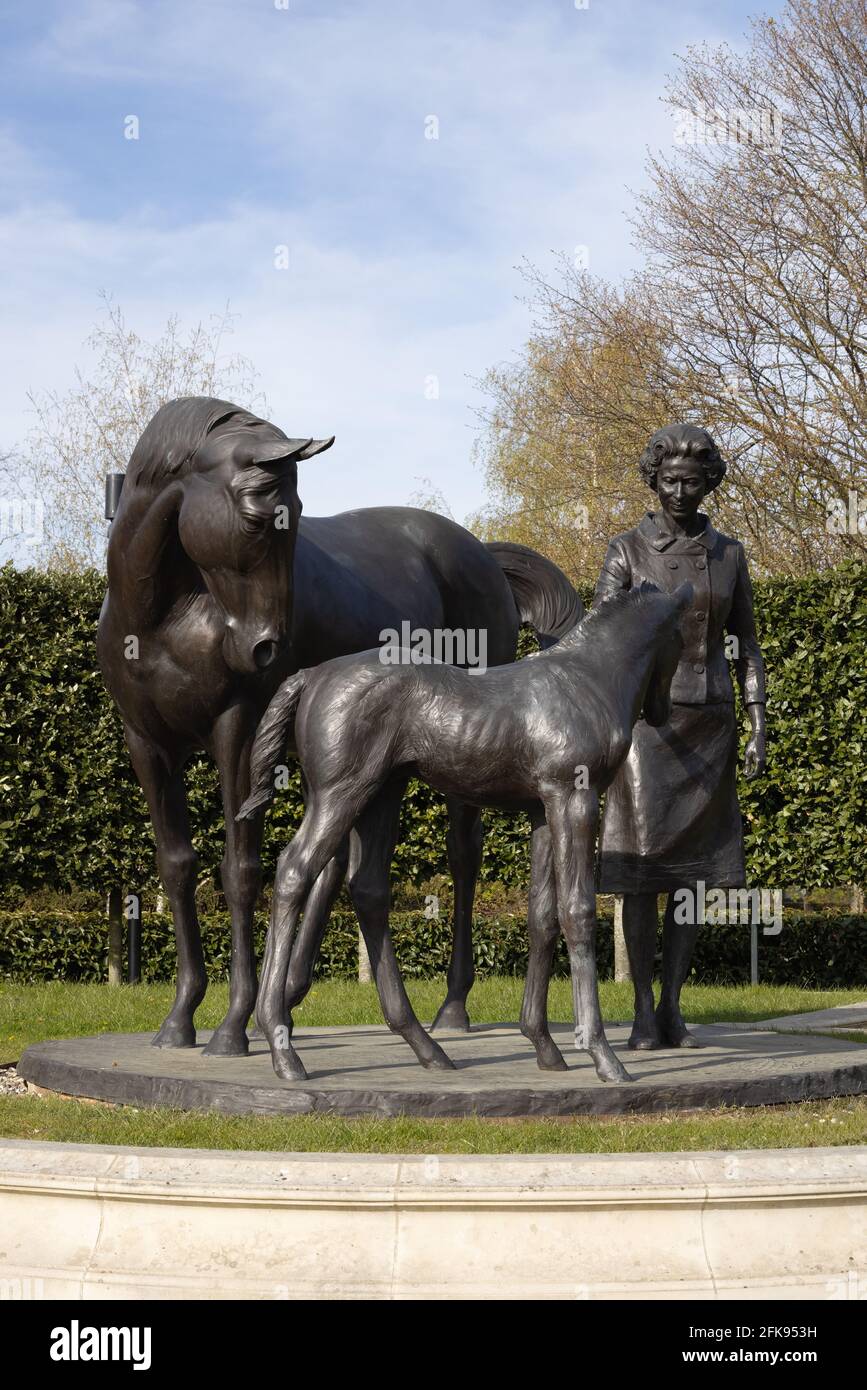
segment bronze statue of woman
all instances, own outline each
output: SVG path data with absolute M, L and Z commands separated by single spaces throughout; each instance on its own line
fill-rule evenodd
M 753 731 L 746 750 L 745 775 L 755 777 L 765 766 L 765 694 L 763 662 L 755 631 L 751 583 L 742 544 L 716 531 L 699 508 L 703 498 L 721 483 L 727 468 L 709 432 L 691 425 L 675 424 L 655 432 L 639 462 L 641 476 L 657 496 L 660 508 L 610 543 L 596 589 L 595 603 L 619 589 L 630 589 L 646 579 L 670 592 L 689 579 L 695 595 L 682 620 L 684 648 L 671 688 L 672 709 L 669 723 L 657 729 L 639 720 L 629 755 L 607 792 L 600 845 L 599 892 L 623 895 L 623 929 L 635 995 L 635 1018 L 629 1046 L 636 1049 L 697 1046 L 680 1013 L 680 992 L 689 970 L 699 924 L 696 903 L 701 890 L 745 886 L 744 846 L 736 785 L 738 735 L 729 662 L 733 667 Z M 661 1001 L 654 1011 L 653 976 L 659 893 L 668 894 L 663 930 Z

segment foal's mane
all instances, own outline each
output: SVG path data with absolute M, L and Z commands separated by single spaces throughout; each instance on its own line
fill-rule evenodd
M 233 429 L 246 425 L 260 426 L 274 438 L 286 438 L 276 426 L 229 402 L 215 398 L 198 396 L 175 399 L 162 406 L 151 419 L 134 448 L 127 470 L 127 485 L 148 484 L 183 476 L 192 470 L 198 450 L 210 434 L 219 433 L 230 424 Z
M 596 606 L 590 609 L 575 626 L 545 653 L 539 655 L 555 654 L 564 649 L 576 650 L 596 641 L 626 610 L 640 610 L 649 606 L 663 592 L 647 580 L 629 590 L 622 590 L 607 596 Z M 660 621 L 664 621 L 664 615 L 660 614 Z

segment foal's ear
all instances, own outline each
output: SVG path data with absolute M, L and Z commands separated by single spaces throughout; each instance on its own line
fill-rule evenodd
M 678 612 L 682 612 L 692 603 L 694 596 L 694 592 L 693 585 L 687 580 L 682 583 L 672 594 Z

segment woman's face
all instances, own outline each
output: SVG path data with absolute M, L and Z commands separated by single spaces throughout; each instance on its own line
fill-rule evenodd
M 705 475 L 700 462 L 694 459 L 675 458 L 664 462 L 658 469 L 656 481 L 656 490 L 662 509 L 672 522 L 682 526 L 693 520 L 707 491 Z

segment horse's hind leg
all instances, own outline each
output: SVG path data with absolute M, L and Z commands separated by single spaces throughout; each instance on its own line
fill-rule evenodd
M 196 1038 L 193 1017 L 205 994 L 207 982 L 195 901 L 197 857 L 192 845 L 182 769 L 170 770 L 170 759 L 163 756 L 161 750 L 125 726 L 126 739 L 133 765 L 146 797 L 156 840 L 158 869 L 171 907 L 177 947 L 176 995 L 172 1008 L 152 1042 L 155 1046 L 169 1048 L 194 1046 Z
M 590 789 L 570 792 L 558 787 L 544 798 L 547 821 L 551 834 L 557 889 L 558 916 L 569 950 L 576 1028 L 576 1046 L 589 1052 L 599 1078 L 605 1081 L 631 1081 L 630 1077 L 608 1043 L 604 1031 L 599 1002 L 595 952 L 596 916 L 594 870 L 595 837 L 598 821 L 598 795 Z
M 398 833 L 400 807 L 407 777 L 399 775 L 390 780 L 360 816 L 350 838 L 349 890 L 365 940 L 384 1017 L 390 1029 L 404 1038 L 424 1067 L 443 1070 L 453 1068 L 453 1063 L 417 1019 L 406 992 L 396 958 L 389 926 L 390 889 L 389 872 Z
M 480 810 L 449 796 L 447 800 L 450 824 L 447 836 L 447 853 L 454 886 L 453 944 L 447 979 L 447 995 L 434 1020 L 432 1028 L 451 1028 L 469 1032 L 470 1023 L 466 1005 L 474 980 L 472 936 L 472 916 L 476 884 L 481 863 L 483 836 Z
M 545 1070 L 567 1070 L 567 1063 L 550 1034 L 547 1003 L 554 951 L 559 934 L 556 900 L 556 891 L 550 833 L 542 812 L 533 817 L 531 844 L 531 873 L 528 910 L 529 956 L 520 1024 L 521 1032 L 534 1044 L 539 1068 Z

